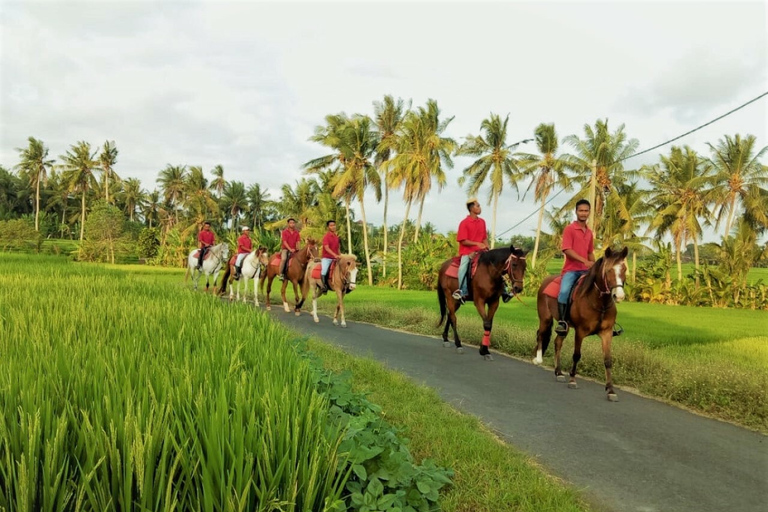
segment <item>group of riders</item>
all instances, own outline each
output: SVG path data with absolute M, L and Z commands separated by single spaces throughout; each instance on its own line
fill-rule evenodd
M 326 232 L 322 240 L 321 264 L 322 284 L 322 293 L 326 293 L 328 289 L 328 274 L 332 262 L 340 257 L 340 241 L 336 231 L 336 222 L 330 219 L 326 224 Z M 278 278 L 283 281 L 287 264 L 291 257 L 301 249 L 301 239 L 300 234 L 296 227 L 296 220 L 290 217 L 287 222 L 287 227 L 281 233 L 281 254 Z M 245 257 L 254 250 L 249 226 L 243 226 L 241 235 L 237 238 L 237 248 L 235 264 L 235 281 L 241 278 L 242 263 Z M 198 270 L 202 269 L 205 254 L 215 243 L 215 235 L 211 228 L 210 222 L 205 222 L 202 229 L 198 235 L 198 246 L 200 250 L 198 258 Z
M 576 202 L 576 220 L 567 226 L 563 232 L 561 248 L 565 259 L 561 275 L 561 283 L 558 299 L 558 312 L 552 312 L 557 322 L 555 332 L 561 335 L 567 334 L 566 309 L 571 289 L 581 276 L 586 273 L 595 262 L 594 249 L 594 236 L 587 224 L 591 208 L 589 201 L 583 199 Z M 474 197 L 465 202 L 469 214 L 460 222 L 457 233 L 460 261 L 458 274 L 459 288 L 452 293 L 453 300 L 463 303 L 469 298 L 469 278 L 471 262 L 476 255 L 490 248 L 485 220 L 479 216 L 482 211 L 479 201 Z M 335 221 L 329 220 L 326 224 L 327 231 L 323 237 L 321 257 L 322 290 L 324 294 L 328 289 L 328 273 L 332 262 L 340 256 L 340 244 Z M 281 256 L 278 277 L 283 280 L 286 264 L 292 255 L 300 250 L 301 238 L 294 219 L 290 218 L 281 234 Z M 235 279 L 239 279 L 243 258 L 253 250 L 249 227 L 245 226 L 237 242 L 237 257 L 235 265 Z M 197 267 L 201 269 L 205 251 L 214 245 L 215 237 L 209 222 L 205 222 L 198 236 L 200 252 Z M 502 294 L 502 301 L 507 302 L 513 297 L 506 284 Z

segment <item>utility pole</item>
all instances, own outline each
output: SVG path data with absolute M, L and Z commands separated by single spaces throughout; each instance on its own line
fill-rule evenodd
M 590 204 L 590 214 L 588 220 L 588 228 L 594 232 L 595 217 L 594 217 L 596 208 L 595 203 L 596 178 L 597 168 L 597 164 L 596 159 L 593 159 L 592 164 L 590 186 L 589 198 Z

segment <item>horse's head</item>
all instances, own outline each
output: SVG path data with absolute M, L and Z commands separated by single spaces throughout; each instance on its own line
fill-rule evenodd
M 263 246 L 259 246 L 257 250 L 256 249 L 256 254 L 257 260 L 260 265 L 267 266 L 269 262 L 269 252 L 267 247 Z
M 341 255 L 337 263 L 342 281 L 343 287 L 350 290 L 354 290 L 356 287 L 356 277 L 358 270 L 356 266 L 356 255 Z
M 507 266 L 506 270 L 512 282 L 512 290 L 514 294 L 520 294 L 523 290 L 524 278 L 527 264 L 526 263 L 525 254 L 521 249 L 515 248 L 513 245 L 509 247 L 511 253 L 507 261 Z
M 311 237 L 306 240 L 306 247 L 307 251 L 308 259 L 314 259 L 318 258 L 318 252 L 317 241 Z
M 228 243 L 224 242 L 215 246 L 211 247 L 210 252 L 222 259 L 225 260 L 229 257 L 229 247 Z
M 613 251 L 610 247 L 605 250 L 602 272 L 606 288 L 606 292 L 610 291 L 612 297 L 615 302 L 620 302 L 625 298 L 624 285 L 627 267 L 626 262 L 626 258 L 628 254 L 628 248 L 624 247 L 621 251 Z

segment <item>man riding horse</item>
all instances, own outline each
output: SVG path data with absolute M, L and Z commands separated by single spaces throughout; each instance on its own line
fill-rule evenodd
M 242 233 L 237 242 L 237 257 L 235 263 L 235 271 L 234 280 L 239 280 L 241 276 L 242 266 L 243 259 L 252 252 L 252 242 L 250 236 L 250 231 L 249 227 L 245 226 L 242 229 Z
M 211 226 L 210 222 L 206 221 L 198 235 L 198 243 L 200 251 L 199 254 L 197 267 L 198 271 L 201 271 L 205 254 L 211 246 L 212 247 L 215 243 L 215 234 L 210 230 Z
M 287 222 L 287 228 L 281 232 L 281 258 L 278 276 L 278 279 L 283 280 L 287 263 L 290 257 L 300 250 L 300 235 L 299 231 L 295 229 L 296 220 L 290 217 Z
M 489 248 L 486 223 L 479 215 L 482 210 L 479 201 L 475 198 L 471 198 L 465 203 L 469 213 L 467 217 L 463 219 L 459 225 L 457 236 L 459 247 L 460 264 L 458 273 L 459 287 L 452 295 L 455 300 L 459 301 L 463 304 L 468 299 L 468 275 L 471 262 L 478 251 L 484 251 Z M 512 296 L 505 286 L 501 297 L 506 304 Z

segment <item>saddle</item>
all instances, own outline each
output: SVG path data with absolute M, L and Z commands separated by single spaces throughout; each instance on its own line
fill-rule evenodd
M 446 276 L 458 279 L 458 272 L 460 264 L 461 257 L 455 257 L 451 259 L 451 263 L 447 270 L 445 274 Z M 480 254 L 479 252 L 472 258 L 471 262 L 469 279 L 473 278 L 476 272 Z
M 281 252 L 279 252 L 275 254 L 270 262 L 270 265 L 277 267 L 279 267 L 282 259 Z M 288 267 L 293 256 L 293 253 L 289 252 L 285 268 L 287 272 Z
M 203 259 L 206 260 L 211 256 L 211 248 L 208 248 Z M 193 254 L 193 258 L 199 258 L 200 253 L 201 249 L 196 249 Z
M 321 269 L 322 265 L 317 263 L 313 268 L 311 277 L 316 280 L 320 280 L 322 278 L 322 274 Z M 331 264 L 328 271 L 329 275 L 331 275 L 335 268 L 338 261 L 334 259 Z M 329 289 L 330 287 L 330 280 L 329 282 Z
M 545 295 L 552 298 L 557 299 L 558 297 L 561 285 L 562 275 L 559 275 L 544 288 L 543 293 Z M 566 318 L 562 320 L 568 321 L 571 307 L 573 303 L 573 299 L 576 292 L 582 283 L 586 275 L 582 275 L 576 282 L 572 288 L 568 298 L 566 309 Z

